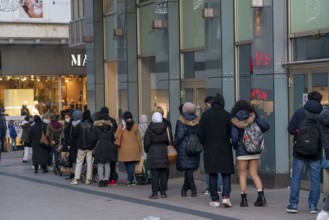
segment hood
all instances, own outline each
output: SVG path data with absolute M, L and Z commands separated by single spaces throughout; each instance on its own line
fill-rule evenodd
M 253 122 L 255 121 L 256 117 L 255 113 L 253 112 L 249 113 L 248 111 L 242 110 L 236 114 L 236 116 L 231 119 L 232 124 L 241 129 L 243 129 L 245 128 Z
M 82 112 L 79 110 L 75 110 L 72 114 L 72 119 L 75 121 L 83 119 L 82 118 Z
M 304 108 L 305 109 L 312 113 L 316 113 L 316 114 L 321 112 L 322 110 L 322 106 L 320 102 L 313 100 L 309 100 L 305 103 Z
M 97 120 L 94 122 L 94 126 L 104 126 L 102 125 L 112 126 L 112 124 L 110 120 Z
M 319 116 L 318 119 L 320 123 L 321 124 L 325 126 L 329 126 L 329 106 L 326 106 L 322 111 Z
M 75 127 L 79 124 L 81 120 L 76 120 L 72 121 L 72 126 Z
M 158 135 L 163 134 L 165 132 L 166 132 L 167 127 L 165 123 L 161 122 L 163 123 L 151 123 L 148 128 L 154 133 Z
M 185 125 L 192 126 L 192 127 L 198 124 L 200 119 L 199 117 L 193 114 L 194 115 L 185 114 L 181 114 L 180 116 L 179 114 L 178 120 L 182 122 Z
M 225 106 L 225 101 L 223 95 L 219 93 L 217 93 L 214 97 L 214 98 L 211 104 L 212 108 L 214 106 L 222 108 L 226 107 Z

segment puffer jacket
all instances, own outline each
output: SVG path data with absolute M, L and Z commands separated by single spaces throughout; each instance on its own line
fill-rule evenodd
M 249 154 L 245 149 L 243 145 L 243 141 L 242 141 L 244 133 L 244 129 L 254 122 L 258 125 L 263 133 L 267 131 L 270 127 L 268 123 L 261 119 L 256 117 L 255 113 L 244 110 L 240 110 L 231 120 L 232 125 L 231 132 L 231 136 L 233 148 L 236 150 L 236 156 L 242 156 L 249 155 Z
M 199 155 L 189 156 L 186 154 L 185 149 L 187 144 L 188 134 L 196 133 L 198 128 L 199 118 L 194 114 L 189 115 L 187 114 L 183 114 L 178 117 L 177 126 L 177 135 L 173 143 L 173 145 L 177 148 L 178 154 L 176 165 L 177 170 L 182 171 L 186 170 L 187 169 L 194 169 L 194 170 L 198 169 L 200 160 L 200 153 Z
M 313 100 L 309 100 L 305 103 L 304 107 L 297 110 L 296 110 L 291 119 L 288 126 L 288 130 L 290 134 L 295 135 L 297 129 L 298 130 L 299 129 L 298 126 L 306 117 L 305 110 L 309 111 L 311 113 L 315 114 L 319 114 L 322 110 L 323 109 L 321 103 L 317 101 Z M 301 159 L 318 160 L 322 158 L 322 149 L 320 145 L 319 148 L 318 154 L 311 158 L 308 157 L 306 158 L 298 154 L 294 151 L 293 152 L 293 156 Z
M 326 106 L 319 115 L 318 120 L 320 122 L 321 126 L 321 134 L 322 146 L 324 150 L 326 159 L 329 160 L 329 106 Z
M 106 163 L 110 162 L 115 161 L 117 160 L 116 155 L 116 149 L 114 145 L 113 125 L 110 120 L 98 120 L 94 122 L 94 127 L 91 134 L 90 140 L 90 144 L 91 148 L 95 148 L 96 146 L 95 153 L 95 163 Z
M 148 156 L 147 159 L 147 169 L 152 170 L 150 169 L 168 168 L 167 145 L 168 147 L 169 141 L 167 131 L 167 127 L 169 131 L 171 129 L 163 122 L 161 123 L 151 123 L 148 127 L 145 133 L 144 138 L 144 149 Z

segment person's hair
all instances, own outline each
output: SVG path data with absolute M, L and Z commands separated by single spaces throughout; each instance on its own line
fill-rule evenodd
M 158 112 L 161 113 L 162 116 L 164 116 L 164 111 L 162 107 L 160 106 L 156 106 L 154 110 L 154 112 Z
M 311 91 L 313 92 L 308 93 L 308 98 L 309 100 L 313 100 L 316 101 L 321 102 L 322 98 L 322 96 L 319 92 L 315 91 Z
M 257 113 L 251 105 L 250 103 L 244 100 L 240 100 L 236 102 L 231 111 L 231 116 L 234 117 L 240 110 L 244 110 L 255 113 L 256 117 L 257 118 L 258 118 L 258 114 Z
M 213 96 L 207 96 L 204 101 L 206 103 L 210 103 L 210 105 L 213 100 L 214 99 Z
M 131 131 L 134 124 L 134 122 L 132 118 L 133 117 L 131 112 L 128 111 L 124 112 L 123 117 L 123 118 L 126 124 L 126 129 L 129 131 Z

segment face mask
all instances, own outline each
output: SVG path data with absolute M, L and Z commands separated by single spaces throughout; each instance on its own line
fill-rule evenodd
M 65 118 L 65 122 L 68 123 L 70 122 L 70 118 Z
M 43 119 L 43 122 L 47 124 L 51 123 L 50 122 L 50 120 L 48 119 Z

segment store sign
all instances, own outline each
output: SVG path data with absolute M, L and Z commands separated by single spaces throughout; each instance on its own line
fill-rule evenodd
M 263 52 L 263 53 L 259 51 L 256 51 L 255 55 L 256 63 L 256 67 L 270 67 L 271 63 L 271 59 L 268 53 L 267 52 Z
M 263 89 L 258 89 L 258 88 L 256 89 L 251 89 L 250 92 L 250 99 L 253 100 L 257 100 L 268 101 L 268 95 L 267 91 Z
M 71 54 L 71 66 L 74 67 L 79 67 L 86 66 L 87 59 L 87 55 L 85 54 L 86 55 L 78 54 Z

